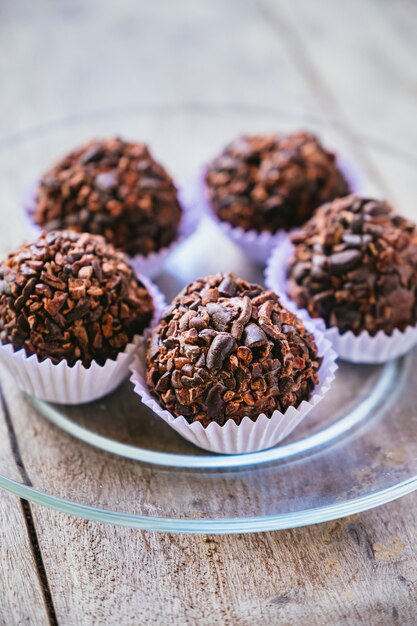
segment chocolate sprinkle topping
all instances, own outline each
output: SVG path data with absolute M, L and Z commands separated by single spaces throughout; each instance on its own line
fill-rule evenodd
M 11 343 L 15 351 L 24 348 L 27 355 L 37 354 L 39 361 L 50 358 L 54 364 L 66 359 L 71 367 L 79 360 L 87 367 L 94 361 L 102 365 L 108 358 L 115 359 L 136 334 L 142 334 L 151 321 L 153 310 L 152 299 L 145 287 L 135 276 L 123 253 L 117 251 L 101 237 L 67 231 L 44 233 L 33 243 L 25 244 L 11 254 L 0 266 L 0 339 L 3 344 Z
M 45 230 L 68 229 L 102 235 L 115 246 L 130 255 L 140 254 L 145 256 L 171 244 L 176 238 L 182 213 L 177 196 L 177 191 L 170 177 L 164 168 L 154 160 L 145 144 L 127 142 L 119 138 L 90 141 L 67 155 L 43 175 L 37 188 L 34 205 L 30 210 L 32 220 Z
M 232 274 L 219 274 L 198 280 L 184 288 L 165 312 L 159 325 L 154 329 L 147 352 L 147 384 L 160 403 L 175 416 L 184 415 L 188 422 L 200 421 L 205 427 L 213 420 L 222 425 L 230 418 L 239 424 L 246 414 L 254 421 L 261 412 L 269 416 L 277 409 L 284 412 L 289 406 L 296 406 L 309 397 L 318 380 L 320 360 L 314 338 L 298 318 L 282 306 L 276 294 L 243 280 Z
M 372 336 L 381 329 L 390 335 L 395 328 L 402 330 L 417 323 L 417 228 L 414 223 L 396 214 L 387 202 L 350 195 L 323 205 L 303 228 L 292 236 L 295 247 L 295 253 L 288 270 L 288 293 L 299 307 L 308 309 L 311 316 L 323 318 L 327 326 L 337 326 L 342 333 L 350 330 L 357 334 L 366 329 Z
M 219 218 L 245 230 L 251 230 L 276 232 L 281 229 L 288 230 L 303 223 L 310 218 L 316 208 L 325 202 L 349 193 L 348 184 L 337 167 L 334 154 L 325 150 L 316 137 L 307 132 L 300 132 L 290 135 L 243 136 L 228 145 L 220 155 L 209 165 L 206 175 L 206 182 L 209 200 L 213 209 Z

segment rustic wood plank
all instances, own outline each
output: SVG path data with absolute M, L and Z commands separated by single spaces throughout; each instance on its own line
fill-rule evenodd
M 326 112 L 340 120 L 358 141 L 357 152 L 368 172 L 377 180 L 376 193 L 392 200 L 400 211 L 415 220 L 417 212 L 412 193 L 416 156 L 415 148 L 417 136 L 414 120 L 417 101 L 416 89 L 417 71 L 413 62 L 415 47 L 408 41 L 405 45 L 400 29 L 394 27 L 379 3 L 355 1 L 343 7 L 343 15 L 337 4 L 327 0 L 321 0 L 319 11 L 316 4 L 303 0 L 288 3 L 282 0 L 259 0 L 258 5 L 270 28 L 286 43 L 303 75 Z M 414 156 L 414 160 L 407 156 L 407 150 Z M 416 13 L 403 9 L 402 14 Z
M 0 492 L 0 526 L 1 530 L 0 549 L 0 624 L 6 626 L 19 626 L 23 624 L 48 624 L 48 612 L 45 606 L 36 564 L 24 519 L 21 502 L 15 497 L 8 493 Z
M 45 602 L 45 591 L 44 582 L 40 576 L 37 560 L 35 537 L 30 533 L 31 527 L 31 512 L 29 506 L 10 494 L 0 491 L 0 527 L 1 531 L 0 546 L 0 624 L 7 626 L 17 626 L 21 624 L 46 624 L 50 620 Z M 14 458 L 4 412 L 0 409 L 0 472 L 15 480 L 23 480 Z
M 232 2 L 179 0 L 174 7 L 169 3 L 133 3 L 129 0 L 120 0 L 117 4 L 95 0 L 88 3 L 56 4 L 52 9 L 48 2 L 39 2 L 36 7 L 28 0 L 18 4 L 12 3 L 2 7 L 0 50 L 0 74 L 9 78 L 0 103 L 0 136 L 69 115 L 140 103 L 144 105 L 175 104 L 193 101 L 205 103 L 279 103 L 297 109 L 317 110 L 315 102 L 282 42 L 267 34 L 255 8 L 249 3 Z M 279 79 L 272 79 L 270 67 L 279 69 Z M 31 50 L 30 58 L 25 51 L 27 47 Z
M 280 11 L 308 46 L 320 82 L 332 90 L 332 96 L 315 85 L 291 47 L 261 20 L 252 4 L 180 1 L 162 11 L 157 3 L 140 3 L 136 9 L 126 0 L 116 4 L 95 2 L 51 7 L 50 3 L 10 3 L 2 8 L 0 26 L 0 76 L 19 75 L 19 80 L 7 80 L 8 88 L 0 103 L 0 135 L 73 113 L 138 102 L 146 104 L 189 101 L 267 103 L 314 111 L 324 110 L 353 124 L 360 118 L 361 123 L 375 132 L 385 129 L 386 115 L 374 118 L 373 99 L 366 99 L 369 78 L 375 92 L 386 94 L 394 83 L 400 93 L 387 95 L 386 109 L 402 111 L 404 123 L 388 112 L 388 136 L 407 135 L 411 113 L 409 86 L 413 79 L 409 56 L 396 40 L 394 61 L 379 53 L 378 32 L 391 36 L 391 28 L 379 20 L 369 28 L 369 19 L 354 20 L 356 7 L 374 18 L 376 11 L 355 3 L 352 9 L 346 7 L 347 21 L 361 47 L 353 63 L 344 66 L 343 81 L 334 61 L 343 59 L 348 42 L 338 19 L 338 9 L 326 0 L 319 12 L 307 2 L 281 5 Z M 306 529 L 283 532 L 231 537 L 190 537 L 140 532 L 86 522 L 33 506 L 40 549 L 60 624 L 214 624 L 295 624 L 305 621 L 312 624 L 414 624 L 416 582 L 414 514 L 416 494 L 401 501 L 356 517 Z M 99 478 L 104 466 L 102 456 L 85 445 L 74 442 L 39 418 L 10 386 L 8 396 L 23 457 L 31 476 L 64 496 L 72 481 Z M 6 566 L 7 575 L 30 581 L 35 568 L 24 564 L 29 550 L 21 522 L 8 508 L 11 528 L 0 548 L 16 555 L 25 546 L 16 575 Z M 12 604 L 13 597 L 6 593 L 12 617 L 28 616 L 27 608 L 33 603 L 32 623 L 44 624 L 43 603 L 22 584 L 20 597 Z M 122 480 L 149 480 L 149 469 L 130 468 L 130 463 L 108 457 L 108 473 L 114 466 L 113 485 Z M 365 36 L 371 36 L 373 59 L 369 62 Z M 358 62 L 367 65 L 358 79 Z M 5 495 L 7 505 L 17 501 Z M 27 607 L 21 614 L 15 603 Z M 55 56 L 46 66 L 52 48 Z M 9 243 L 2 233 L 3 249 Z M 19 218 L 10 215 L 10 225 Z M 381 57 L 385 66 L 376 67 Z M 16 46 L 15 38 L 26 45 Z
M 411 626 L 415 623 L 415 602 L 417 571 L 414 555 L 415 537 L 414 508 L 417 502 L 417 494 L 379 509 L 341 520 L 308 528 L 261 534 L 196 537 L 133 531 L 76 520 L 58 513 L 36 507 L 35 514 L 39 527 L 59 528 L 61 532 L 50 532 L 43 537 L 44 552 L 62 556 L 61 560 L 48 558 L 48 576 L 54 586 L 54 595 L 61 624 L 71 626 L 76 623 L 100 624 L 109 623 L 162 624 L 211 626 L 215 624 L 242 626 L 258 623 L 269 625 L 306 623 L 319 626 L 326 624 L 381 626 L 392 624 Z
M 333 109 L 357 130 L 391 140 L 398 144 L 414 148 L 417 137 L 417 130 L 414 122 L 417 99 L 416 89 L 417 71 L 413 60 L 416 48 L 415 38 L 412 46 L 405 42 L 402 31 L 393 27 L 392 19 L 387 18 L 393 10 L 404 22 L 408 20 L 411 28 L 415 27 L 416 13 L 410 4 L 352 1 L 341 7 L 330 0 L 322 0 L 319 6 L 306 0 L 299 0 L 289 3 L 284 0 L 259 0 L 259 5 L 269 17 L 270 26 L 285 40 L 297 58 L 299 66 L 304 68 L 305 77 L 327 110 Z M 387 7 L 396 4 L 396 9 Z

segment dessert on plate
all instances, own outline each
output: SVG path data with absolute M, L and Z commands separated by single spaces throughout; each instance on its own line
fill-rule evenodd
M 300 308 L 306 309 L 312 317 L 323 318 L 327 327 L 336 326 L 342 334 L 350 330 L 356 335 L 367 330 L 371 336 L 382 330 L 388 335 L 395 329 L 403 330 L 417 322 L 417 229 L 414 223 L 394 212 L 392 206 L 385 201 L 353 196 L 348 196 L 323 205 L 305 226 L 292 236 L 294 255 L 288 267 L 288 294 Z
M 270 416 L 275 409 L 284 411 L 291 405 L 296 406 L 309 397 L 318 380 L 318 372 L 320 361 L 314 337 L 295 316 L 281 305 L 276 294 L 231 275 L 218 274 L 192 283 L 177 296 L 153 332 L 147 355 L 147 381 L 150 389 L 174 416 L 184 415 L 189 422 L 200 421 L 205 427 L 213 420 L 222 426 L 228 418 L 238 423 L 247 415 L 254 420 L 261 412 Z
M 265 135 L 242 136 L 231 143 L 208 165 L 205 178 L 208 197 L 211 206 L 218 218 L 244 230 L 267 231 L 273 233 L 279 230 L 289 230 L 307 221 L 317 207 L 327 201 L 347 194 L 350 186 L 338 166 L 335 154 L 326 150 L 315 136 L 306 132 L 299 132 L 288 135 L 273 134 Z
M 72 231 L 53 231 L 43 234 L 35 241 L 21 246 L 9 255 L 0 265 L 0 357 L 16 370 L 17 378 L 29 393 L 59 402 L 84 400 L 110 392 L 125 377 L 138 339 L 150 325 L 159 306 L 155 288 L 148 282 L 144 283 L 135 275 L 125 256 L 100 236 Z M 42 388 L 37 393 L 37 380 Z
M 33 200 L 29 203 L 28 212 L 35 225 L 47 231 L 59 229 L 70 229 L 104 236 L 113 245 L 133 258 L 140 257 L 146 259 L 172 246 L 180 238 L 183 212 L 175 185 L 164 167 L 154 159 L 146 144 L 128 142 L 117 137 L 109 139 L 98 139 L 89 141 L 66 155 L 42 176 L 36 186 Z
M 155 398 L 159 407 L 159 414 L 173 426 L 180 425 L 180 432 L 187 438 L 187 426 L 194 435 L 197 427 L 206 431 L 202 447 L 210 447 L 210 437 L 224 437 L 222 451 L 237 451 L 234 447 L 239 437 L 247 440 L 245 445 L 257 449 L 274 445 L 288 429 L 294 417 L 304 416 L 313 405 L 309 403 L 319 386 L 319 372 L 323 355 L 323 342 L 318 345 L 315 337 L 295 315 L 284 307 L 275 293 L 239 278 L 233 274 L 218 274 L 194 281 L 182 290 L 163 314 L 160 323 L 153 329 L 146 355 L 146 372 L 139 372 L 142 387 L 137 391 L 155 411 Z M 325 371 L 329 369 L 330 356 L 327 352 Z M 251 432 L 260 419 L 257 429 Z
M 381 363 L 400 356 L 412 348 L 417 341 L 417 227 L 413 222 L 396 213 L 387 201 L 350 195 L 325 204 L 317 210 L 312 218 L 290 237 L 292 245 L 286 242 L 275 250 L 268 265 L 266 281 L 269 287 L 289 298 L 286 304 L 303 315 L 319 320 L 341 358 L 354 362 Z

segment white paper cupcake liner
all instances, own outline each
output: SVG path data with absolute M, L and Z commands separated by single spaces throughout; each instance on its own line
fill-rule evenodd
M 99 399 L 115 390 L 127 377 L 129 373 L 129 369 L 138 348 L 144 341 L 144 335 L 137 335 L 126 347 L 124 351 L 118 354 L 116 360 L 108 359 L 102 366 L 93 361 L 87 369 L 80 361 L 70 368 L 65 360 L 56 365 L 49 359 L 40 362 L 35 354 L 28 357 L 23 348 L 15 352 L 11 344 L 0 344 L 0 360 L 14 377 L 20 389 L 30 395 L 49 402 L 61 404 L 81 404 Z M 158 288 L 145 278 L 141 277 L 142 281 L 151 295 L 154 305 L 154 313 L 151 323 L 151 327 L 157 323 L 165 306 L 165 300 Z
M 154 278 L 160 274 L 167 257 L 197 229 L 201 215 L 194 205 L 187 200 L 188 194 L 187 190 L 179 188 L 178 193 L 179 201 L 183 211 L 176 238 L 170 245 L 150 254 L 146 256 L 142 255 L 127 256 L 130 264 L 138 277 L 143 276 Z M 42 228 L 35 224 L 31 218 L 34 196 L 36 185 L 34 185 L 25 193 L 22 201 L 26 223 L 27 236 L 32 239 L 38 237 L 42 231 Z
M 228 222 L 220 219 L 213 210 L 209 201 L 205 187 L 204 180 L 204 170 L 194 182 L 190 182 L 188 195 L 185 201 L 191 202 L 192 206 L 196 207 L 200 206 L 202 211 L 215 221 L 218 226 L 236 245 L 242 249 L 246 256 L 256 263 L 261 265 L 265 264 L 275 247 L 288 236 L 287 231 L 278 231 L 274 234 L 267 231 L 245 230 L 239 227 L 235 227 Z M 352 193 L 359 193 L 364 183 L 364 177 L 359 169 L 352 160 L 343 156 L 338 156 L 336 163 L 348 182 Z
M 314 329 L 315 336 L 319 352 L 323 359 L 319 372 L 319 381 L 309 401 L 304 401 L 296 408 L 291 406 L 283 413 L 276 410 L 269 419 L 265 414 L 260 414 L 254 422 L 246 415 L 238 426 L 231 418 L 222 426 L 213 421 L 205 429 L 200 422 L 189 424 L 184 416 L 176 417 L 161 407 L 155 398 L 151 395 L 145 380 L 145 344 L 141 345 L 131 367 L 132 374 L 131 379 L 135 391 L 140 397 L 143 403 L 168 424 L 183 437 L 199 447 L 212 452 L 227 454 L 239 454 L 253 452 L 273 447 L 289 435 L 321 400 L 329 389 L 334 378 L 337 367 L 335 354 L 329 341 L 318 331 Z
M 146 256 L 140 255 L 129 257 L 129 261 L 136 274 L 143 275 L 153 278 L 159 275 L 168 256 L 182 243 L 196 231 L 201 217 L 201 214 L 196 207 L 187 201 L 187 190 L 180 188 L 178 192 L 179 201 L 182 208 L 183 212 L 176 239 L 168 246 L 156 252 L 153 252 Z
M 417 325 L 408 327 L 403 331 L 396 328 L 390 336 L 381 330 L 372 337 L 366 329 L 357 336 L 351 331 L 341 334 L 337 327 L 327 327 L 322 318 L 312 318 L 306 309 L 300 309 L 287 293 L 287 283 L 286 272 L 289 261 L 293 253 L 294 248 L 288 236 L 285 241 L 281 241 L 272 254 L 267 265 L 265 273 L 265 284 L 278 294 L 282 303 L 304 320 L 312 323 L 324 333 L 341 359 L 352 363 L 373 364 L 381 364 L 400 357 L 412 349 L 417 343 Z
M 235 227 L 225 221 L 220 220 L 211 208 L 207 200 L 206 207 L 207 213 L 216 223 L 223 233 L 231 239 L 235 245 L 242 249 L 242 250 L 248 258 L 257 264 L 264 265 L 273 250 L 287 234 L 283 231 L 279 231 L 275 233 L 271 233 L 267 231 L 260 232 L 253 230 L 246 231 L 239 227 Z
M 339 152 L 336 157 L 336 163 L 338 168 L 342 173 L 348 183 L 350 189 L 350 193 L 355 194 L 361 194 L 366 192 L 367 183 L 366 182 L 366 178 L 363 171 L 359 166 L 354 158 L 350 154 L 346 154 L 346 152 Z
M 188 182 L 186 200 L 188 206 L 198 213 L 206 215 L 216 223 L 222 232 L 238 246 L 242 249 L 246 256 L 256 263 L 262 265 L 265 263 L 272 251 L 281 240 L 286 237 L 286 232 L 282 231 L 273 234 L 267 231 L 259 232 L 254 230 L 246 231 L 239 227 L 235 227 L 225 221 L 220 220 L 213 210 L 208 200 L 203 180 L 204 176 L 201 174 L 193 180 Z

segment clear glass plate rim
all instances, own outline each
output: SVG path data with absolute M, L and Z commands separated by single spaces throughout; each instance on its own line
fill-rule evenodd
M 279 515 L 203 520 L 145 516 L 111 511 L 73 502 L 69 500 L 41 492 L 30 486 L 0 475 L 0 487 L 24 499 L 49 508 L 86 519 L 145 530 L 199 534 L 229 534 L 277 530 L 297 527 L 329 521 L 364 511 L 387 503 L 413 492 L 417 489 L 417 475 L 399 483 L 358 498 L 347 500 L 340 504 L 327 505 Z M 145 116 L 155 115 L 180 116 L 185 114 L 206 115 L 230 114 L 237 115 L 263 114 L 271 117 L 281 115 L 294 120 L 309 120 L 313 123 L 330 125 L 343 131 L 346 136 L 359 143 L 365 143 L 374 148 L 394 151 L 403 158 L 411 159 L 417 163 L 417 154 L 409 151 L 382 138 L 369 136 L 354 128 L 346 128 L 345 124 L 339 120 L 309 112 L 284 110 L 278 107 L 267 107 L 262 105 L 238 104 L 231 103 L 211 104 L 196 102 L 187 102 L 167 106 L 161 105 L 136 105 L 89 112 L 44 123 L 28 129 L 0 137 L 0 149 L 6 148 L 14 142 L 23 141 L 76 124 L 86 123 L 96 117 L 116 117 L 123 114 Z
M 73 515 L 92 521 L 103 522 L 144 530 L 193 534 L 235 534 L 253 532 L 281 530 L 326 522 L 362 512 L 390 502 L 411 493 L 417 489 L 417 476 L 369 495 L 349 500 L 340 505 L 332 505 L 285 514 L 270 516 L 239 518 L 230 518 L 206 520 L 194 520 L 156 517 L 119 513 L 75 503 L 65 499 L 45 494 L 31 487 L 0 475 L 0 487 L 20 497 L 36 504 L 42 505 L 57 511 Z

